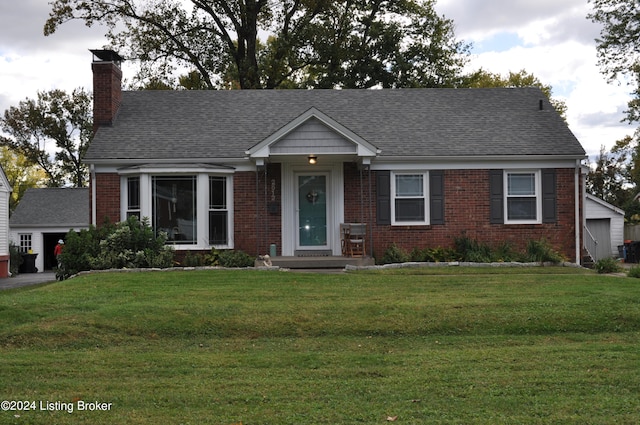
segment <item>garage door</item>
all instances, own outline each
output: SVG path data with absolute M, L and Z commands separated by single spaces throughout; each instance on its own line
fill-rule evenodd
M 597 242 L 597 247 L 596 252 L 592 252 L 591 254 L 596 261 L 601 259 L 610 257 L 612 256 L 610 227 L 611 227 L 610 219 L 606 218 L 607 219 L 587 219 L 586 224 L 587 228 Z

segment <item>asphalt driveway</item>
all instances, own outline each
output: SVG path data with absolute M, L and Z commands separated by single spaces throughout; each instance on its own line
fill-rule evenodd
M 11 289 L 26 286 L 55 281 L 55 272 L 43 272 L 41 273 L 27 273 L 19 274 L 18 276 L 0 279 L 0 290 Z

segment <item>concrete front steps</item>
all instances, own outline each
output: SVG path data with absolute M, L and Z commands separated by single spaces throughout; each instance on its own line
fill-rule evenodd
M 275 257 L 271 257 L 271 262 L 273 266 L 277 266 L 281 268 L 296 269 L 344 269 L 347 265 L 360 266 L 370 266 L 375 265 L 375 260 L 371 257 L 355 257 L 333 256 L 310 256 L 286 257 L 279 256 Z M 256 266 L 265 266 L 262 260 L 256 260 Z

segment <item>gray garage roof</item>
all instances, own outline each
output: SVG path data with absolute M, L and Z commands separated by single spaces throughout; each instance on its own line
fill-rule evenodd
M 88 227 L 90 219 L 89 206 L 89 189 L 85 188 L 40 188 L 26 190 L 10 219 L 10 227 L 14 228 L 37 227 L 58 227 L 77 228 Z
M 112 159 L 138 159 L 146 161 L 157 159 L 230 158 L 245 158 L 245 152 L 311 108 L 317 109 L 379 149 L 382 157 L 417 157 L 523 155 L 557 155 L 582 157 L 586 152 L 540 90 L 536 88 L 499 88 L 495 89 L 409 89 L 387 90 L 278 90 L 198 91 L 146 91 L 124 92 L 121 109 L 113 126 L 100 128 L 85 158 L 87 162 Z

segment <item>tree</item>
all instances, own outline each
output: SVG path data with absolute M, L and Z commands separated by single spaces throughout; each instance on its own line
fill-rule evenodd
M 455 39 L 452 21 L 438 15 L 434 11 L 435 0 L 284 0 L 276 2 L 265 0 L 189 0 L 156 0 L 152 1 L 132 0 L 55 0 L 44 28 L 45 35 L 53 34 L 61 24 L 72 19 L 81 19 L 88 25 L 99 23 L 107 25 L 109 42 L 124 56 L 141 61 L 143 78 L 154 76 L 163 81 L 179 67 L 199 74 L 199 85 L 210 89 L 234 86 L 245 89 L 258 88 L 323 87 L 413 87 L 454 86 L 458 80 L 468 56 L 468 46 Z
M 625 210 L 626 220 L 637 222 L 640 216 L 640 202 L 636 198 L 640 184 L 640 144 L 638 139 L 639 133 L 634 136 L 627 136 L 615 143 L 609 153 L 602 147 L 594 165 L 589 164 L 589 171 L 586 181 L 586 187 L 588 192 L 604 200 Z
M 500 74 L 489 72 L 481 69 L 465 77 L 467 81 L 463 84 L 467 87 L 476 88 L 514 87 L 537 87 L 541 89 L 543 93 L 547 96 L 554 107 L 566 122 L 566 115 L 567 107 L 564 101 L 552 98 L 552 89 L 551 85 L 545 85 L 536 77 L 532 74 L 527 73 L 524 69 L 516 73 L 511 72 L 505 77 Z
M 47 176 L 41 168 L 30 163 L 25 156 L 14 152 L 4 145 L 0 150 L 0 163 L 13 190 L 10 198 L 9 207 L 10 212 L 13 212 L 26 190 L 30 188 L 42 187 L 46 185 Z
M 0 129 L 7 135 L 0 135 L 0 145 L 9 147 L 14 151 L 23 155 L 30 163 L 39 165 L 47 175 L 47 185 L 54 187 L 70 184 L 76 187 L 82 187 L 87 183 L 88 171 L 82 160 L 92 136 L 91 95 L 82 89 L 77 89 L 70 95 L 60 89 L 47 92 L 39 92 L 35 100 L 27 98 L 16 107 L 11 107 L 4 112 L 4 117 L 0 119 Z
M 635 86 L 634 93 L 634 99 L 629 102 L 626 120 L 630 122 L 640 122 L 640 14 L 638 10 L 638 0 L 589 0 L 593 5 L 593 12 L 588 15 L 591 20 L 603 25 L 597 44 L 599 66 L 610 82 L 614 82 L 622 76 L 630 85 Z
M 599 155 L 597 156 L 593 165 L 589 163 L 589 172 L 586 179 L 586 189 L 589 193 L 614 205 L 622 206 L 628 201 L 629 195 L 628 191 L 630 180 L 629 182 L 628 153 L 626 148 L 615 149 L 611 152 L 607 152 L 604 146 L 601 146 Z M 622 146 L 627 140 L 623 140 L 618 142 L 616 146 Z

